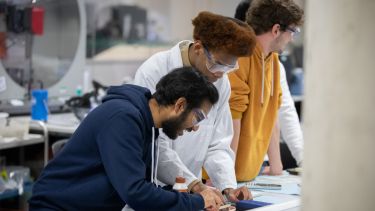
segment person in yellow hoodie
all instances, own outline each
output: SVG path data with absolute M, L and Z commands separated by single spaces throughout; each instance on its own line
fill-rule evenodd
M 270 166 L 268 173 L 274 175 L 281 174 L 282 170 L 279 148 L 279 138 L 280 130 L 277 123 L 277 116 L 279 107 L 281 103 L 281 92 L 279 70 L 278 52 L 281 52 L 289 42 L 293 40 L 293 36 L 299 32 L 299 27 L 303 21 L 303 10 L 291 0 L 257 0 L 252 3 L 247 13 L 246 22 L 255 30 L 257 43 L 253 54 L 248 57 L 239 58 L 239 70 L 233 72 L 229 74 L 229 78 L 232 92 L 230 99 L 230 105 L 233 121 L 234 131 L 234 135 L 231 146 L 236 154 L 236 176 L 238 181 L 248 181 L 253 179 L 260 173 L 265 155 L 268 152 Z

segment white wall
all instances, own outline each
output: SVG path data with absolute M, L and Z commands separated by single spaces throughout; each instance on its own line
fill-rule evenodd
M 88 4 L 95 5 L 92 14 L 96 15 L 93 18 L 97 19 L 98 25 L 102 25 L 109 19 L 110 12 L 107 8 L 110 6 L 119 5 L 135 5 L 143 7 L 147 9 L 149 14 L 154 13 L 159 14 L 165 22 L 162 24 L 163 28 L 163 35 L 167 37 L 167 40 L 174 42 L 179 40 L 191 38 L 192 28 L 191 20 L 201 11 L 206 10 L 220 14 L 232 17 L 234 16 L 235 8 L 241 0 L 190 0 L 186 1 L 180 0 L 111 0 L 104 1 L 100 0 L 83 0 Z M 93 19 L 88 21 L 91 28 Z
M 201 11 L 205 10 L 232 17 L 234 16 L 234 11 L 240 0 L 190 0 L 186 1 L 178 0 L 115 0 L 108 1 L 94 0 L 85 0 L 85 2 L 91 4 L 89 13 L 95 16 L 92 18 L 88 17 L 89 23 L 95 19 L 99 20 L 97 24 L 104 24 L 109 17 L 110 13 L 109 6 L 119 5 L 136 5 L 148 9 L 148 15 L 161 21 L 158 26 L 164 41 L 169 41 L 171 46 L 178 41 L 185 39 L 192 39 L 193 28 L 191 21 Z M 89 61 L 87 65 L 91 72 L 94 79 L 106 85 L 122 84 L 124 78 L 128 76 L 133 77 L 136 70 L 143 61 L 139 60 L 129 61 L 119 61 L 117 58 L 116 61 L 102 61 L 98 62 L 94 61 Z M 148 54 L 145 58 L 149 56 Z
M 374 110 L 375 100 L 374 83 L 375 75 L 373 53 L 375 46 L 374 38 L 375 30 L 374 24 L 375 16 L 375 0 L 313 0 L 307 2 L 306 39 L 305 57 L 306 69 L 306 89 L 304 108 L 304 119 L 305 153 L 303 179 L 303 211 L 350 211 L 354 210 L 371 211 L 375 209 L 375 163 L 375 114 Z
M 193 18 L 197 16 L 200 11 L 210 11 L 219 14 L 232 17 L 234 16 L 235 9 L 238 4 L 241 0 L 201 0 L 179 1 L 175 1 L 171 0 L 170 11 L 171 9 L 171 39 L 173 40 L 192 39 L 192 35 L 193 29 L 191 22 Z

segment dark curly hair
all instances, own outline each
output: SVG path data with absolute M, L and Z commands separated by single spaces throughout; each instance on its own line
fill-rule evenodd
M 235 18 L 242 21 L 246 21 L 246 14 L 251 4 L 252 0 L 242 0 L 238 5 L 236 8 L 235 14 L 234 17 Z
M 166 106 L 174 104 L 180 97 L 185 97 L 187 104 L 187 111 L 195 108 L 199 108 L 206 99 L 213 105 L 218 101 L 219 97 L 218 92 L 216 88 L 203 74 L 192 67 L 182 67 L 175 69 L 160 79 L 156 86 L 156 91 L 153 96 L 159 105 Z
M 285 30 L 288 26 L 292 25 L 296 25 L 298 26 L 302 25 L 304 13 L 302 9 L 295 3 L 291 0 L 256 0 L 252 2 L 250 7 L 248 11 L 246 20 L 248 24 L 252 27 L 257 35 L 259 35 L 270 31 L 275 24 L 280 24 L 281 30 Z
M 255 34 L 253 30 L 246 23 L 233 18 L 223 16 L 211 13 L 212 12 L 203 11 L 198 14 L 192 21 L 194 28 L 193 36 L 195 40 L 200 40 L 204 46 L 213 51 L 221 51 L 228 54 L 239 57 L 251 55 L 255 46 L 256 40 Z

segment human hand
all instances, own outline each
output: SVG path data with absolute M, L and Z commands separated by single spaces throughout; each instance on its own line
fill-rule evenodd
M 206 189 L 200 192 L 199 194 L 203 197 L 204 201 L 204 206 L 205 210 L 212 211 L 218 211 L 220 206 L 224 204 L 224 202 L 223 198 L 218 196 L 216 192 L 211 188 L 206 188 Z
M 230 188 L 225 189 L 224 192 L 225 195 L 227 199 L 231 202 L 237 202 L 240 200 L 247 200 L 252 199 L 252 197 L 251 193 L 246 186 L 241 187 L 236 189 Z
M 213 187 L 209 186 L 206 185 L 201 182 L 199 182 L 195 184 L 191 189 L 192 192 L 195 193 L 199 193 L 203 191 L 203 190 L 210 189 L 219 197 L 224 201 L 224 199 L 220 191 L 217 189 Z
M 283 167 L 281 163 L 277 165 L 275 165 L 265 166 L 262 172 L 262 174 L 267 175 L 281 175 L 283 170 Z

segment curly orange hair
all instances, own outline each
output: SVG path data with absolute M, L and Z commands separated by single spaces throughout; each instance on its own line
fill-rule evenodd
M 233 18 L 223 16 L 211 13 L 211 12 L 204 11 L 199 13 L 197 17 L 196 17 L 191 21 L 194 26 L 194 32 L 193 34 L 194 40 L 200 40 L 204 46 L 211 50 L 215 52 L 221 51 L 234 56 L 241 57 L 251 55 L 255 46 L 256 42 L 256 37 L 254 32 L 252 28 L 246 23 Z

